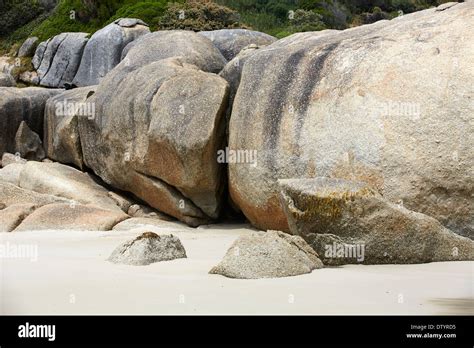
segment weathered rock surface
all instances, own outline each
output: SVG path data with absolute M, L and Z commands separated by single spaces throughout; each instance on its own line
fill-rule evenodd
M 252 279 L 265 278 L 271 278 L 293 276 L 308 273 L 315 269 L 322 268 L 323 265 L 316 252 L 299 236 L 292 236 L 279 231 L 269 231 L 265 232 L 256 232 L 249 235 L 241 236 L 233 243 L 220 263 L 209 271 L 212 274 L 220 274 L 230 278 Z
M 416 263 L 458 260 L 474 260 L 474 241 L 456 234 L 444 227 L 435 219 L 426 215 L 408 210 L 402 206 L 388 202 L 375 190 L 365 183 L 360 183 L 342 179 L 316 178 L 312 179 L 292 179 L 280 180 L 282 201 L 292 233 L 304 237 L 322 258 L 325 264 L 363 263 L 370 264 Z
M 34 68 L 34 69 L 38 70 L 41 64 L 47 47 L 50 40 L 51 39 L 46 40 L 46 41 L 39 43 L 35 51 L 35 53 L 32 59 L 32 64 Z M 41 70 L 43 71 L 42 76 L 44 75 L 45 71 L 45 69 Z
M 152 232 L 145 232 L 136 238 L 125 243 L 116 248 L 108 259 L 109 262 L 131 265 L 148 265 L 155 262 L 166 261 L 182 258 L 186 258 L 186 253 L 184 248 L 179 239 L 173 235 L 159 235 Z
M 65 164 L 72 164 L 82 169 L 84 166 L 78 126 L 78 117 L 89 117 L 91 118 L 95 116 L 95 104 L 88 102 L 88 98 L 95 92 L 97 86 L 91 86 L 89 87 L 77 88 L 63 92 L 49 99 L 46 104 L 44 114 L 45 123 L 44 132 L 44 145 L 47 156 L 52 159 Z
M 19 127 L 15 136 L 14 145 L 14 149 L 15 153 L 28 160 L 40 161 L 45 158 L 45 154 L 42 142 L 39 135 L 30 129 L 25 121 L 22 121 Z
M 5 152 L 2 156 L 2 164 L 1 162 L 2 167 L 6 167 L 8 165 L 16 163 L 19 164 L 23 164 L 27 162 L 27 160 L 22 158 L 18 155 L 20 154 L 13 154 Z
M 20 187 L 24 189 L 35 191 L 40 193 L 49 194 L 66 198 L 85 205 L 90 204 L 108 210 L 122 212 L 114 199 L 110 198 L 108 193 L 109 191 L 94 181 L 94 179 L 88 174 L 71 167 L 57 163 L 31 162 L 25 164 L 23 170 L 20 175 Z
M 36 47 L 38 43 L 38 37 L 28 37 L 23 43 L 20 48 L 18 52 L 18 57 L 31 57 L 34 55 Z
M 457 233 L 472 237 L 474 229 L 473 173 L 474 157 L 470 156 L 474 146 L 472 134 L 472 86 L 474 82 L 474 41 L 468 38 L 474 29 L 474 1 L 454 5 L 442 11 L 431 9 L 339 32 L 330 31 L 300 34 L 285 39 L 285 45 L 278 42 L 258 50 L 245 63 L 230 122 L 230 149 L 257 151 L 258 165 L 229 163 L 229 186 L 232 199 L 254 225 L 262 229 L 288 230 L 287 220 L 279 201 L 277 179 L 323 176 L 344 178 L 371 183 L 390 201 L 402 201 L 407 208 L 432 216 Z
M 0 87 L 12 87 L 16 85 L 16 83 L 13 77 L 9 74 L 0 72 Z
M 218 75 L 223 78 L 228 82 L 230 89 L 229 88 L 228 108 L 226 112 L 226 139 L 230 138 L 229 137 L 228 130 L 228 126 L 232 110 L 232 106 L 240 83 L 241 75 L 243 67 L 247 59 L 257 51 L 259 47 L 252 44 L 242 49 L 233 59 L 228 62 L 224 68 Z
M 36 87 L 18 88 L 0 88 L 0 154 L 7 152 L 14 152 L 14 139 L 21 122 L 25 121 L 29 128 L 37 134 L 43 134 L 43 121 L 44 107 L 47 99 L 52 96 L 62 91 L 60 90 L 54 90 Z
M 195 65 L 203 71 L 217 73 L 225 66 L 226 60 L 210 40 L 191 31 L 177 30 L 163 31 L 157 31 L 143 36 L 127 45 L 122 54 L 122 61 L 114 70 L 115 75 L 122 75 L 135 69 L 163 59 L 175 57 L 180 57 L 182 62 Z
M 204 72 L 180 59 L 172 58 L 151 63 L 126 74 L 122 62 L 105 77 L 90 100 L 96 107 L 95 119 L 79 118 L 79 130 L 84 163 L 106 182 L 121 190 L 130 192 L 154 208 L 194 226 L 204 223 L 219 215 L 222 187 L 222 167 L 216 160 L 216 154 L 224 139 L 224 114 L 227 106 L 228 86 L 225 80 L 216 75 Z M 127 57 L 150 53 L 148 49 L 133 53 L 152 33 L 138 40 L 139 44 L 130 50 Z M 200 55 L 193 51 L 202 52 L 202 48 L 190 45 L 188 56 L 204 58 L 204 53 Z M 181 47 L 179 41 L 171 47 Z M 187 34 L 178 31 L 178 36 Z M 198 35 L 201 40 L 208 40 Z
M 40 85 L 50 87 L 63 87 L 65 83 L 70 83 L 76 74 L 80 63 L 83 51 L 87 41 L 87 33 L 62 33 L 39 45 L 32 62 L 34 67 L 38 66 L 37 71 L 40 82 Z
M 25 204 L 16 204 L 0 210 L 0 232 L 10 232 L 14 230 L 26 217 L 34 211 L 35 205 L 27 203 Z
M 97 85 L 102 78 L 120 62 L 122 51 L 126 45 L 137 38 L 150 32 L 147 25 L 142 20 L 128 18 L 118 19 L 95 33 L 94 33 L 85 46 L 80 65 L 72 83 L 78 86 L 84 86 Z
M 249 45 L 241 50 L 238 55 L 228 62 L 224 68 L 218 75 L 223 78 L 229 83 L 230 89 L 230 100 L 229 104 L 232 105 L 234 98 L 239 86 L 242 70 L 246 60 L 255 53 L 256 53 L 260 46 L 254 45 Z
M 214 44 L 228 61 L 232 60 L 243 48 L 251 44 L 255 44 L 261 46 L 268 45 L 276 41 L 276 38 L 267 34 L 261 32 L 244 29 L 220 29 L 222 30 L 206 31 L 202 31 L 197 34 L 202 35 L 211 40 Z
M 0 181 L 13 184 L 17 186 L 19 185 L 19 180 L 21 172 L 23 168 L 24 163 L 12 163 L 0 169 Z
M 96 206 L 91 205 L 71 204 L 57 203 L 59 204 L 51 204 L 40 207 L 22 221 L 20 225 L 13 232 L 37 230 L 69 230 L 90 231 L 94 230 L 103 231 L 111 230 L 113 226 L 127 218 L 127 215 L 120 211 L 114 211 L 102 209 Z
M 0 204 L 4 204 L 7 208 L 12 205 L 23 204 L 32 204 L 36 206 L 41 206 L 53 203 L 70 203 L 70 201 L 66 199 L 48 194 L 44 194 L 21 188 L 17 186 L 7 182 L 0 182 Z

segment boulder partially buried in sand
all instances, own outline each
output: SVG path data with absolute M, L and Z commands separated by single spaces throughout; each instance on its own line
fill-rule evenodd
M 223 275 L 230 278 L 251 279 L 286 277 L 309 273 L 313 270 L 324 267 L 318 256 L 318 255 L 301 237 L 289 235 L 279 231 L 270 231 L 266 232 L 257 232 L 241 237 L 235 241 L 219 264 L 211 269 L 209 273 Z
M 173 235 L 159 235 L 152 232 L 145 232 L 133 240 L 131 240 L 126 242 L 115 249 L 109 258 L 108 261 L 116 263 L 131 265 L 148 265 L 155 262 L 166 261 L 182 258 L 186 258 L 186 253 L 184 248 L 179 239 Z
M 92 205 L 84 205 L 72 203 L 69 204 L 59 203 L 46 205 L 36 210 L 23 221 L 14 231 L 55 230 L 95 231 L 106 231 L 111 230 L 113 226 L 126 219 L 129 216 L 122 212 L 106 210 Z
M 367 184 L 342 179 L 320 178 L 311 179 L 292 179 L 280 180 L 282 206 L 285 210 L 291 232 L 304 238 L 319 254 L 326 265 L 353 263 L 376 264 L 402 264 L 457 260 L 474 260 L 474 241 L 456 234 L 444 227 L 435 219 L 426 215 L 408 210 L 401 205 L 389 202 Z

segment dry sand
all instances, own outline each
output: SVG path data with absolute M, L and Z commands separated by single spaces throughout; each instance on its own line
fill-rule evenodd
M 164 223 L 162 227 L 146 228 L 159 233 L 172 233 L 180 237 L 189 258 L 141 266 L 116 265 L 105 261 L 116 246 L 142 232 L 144 228 L 127 231 L 92 232 L 64 231 L 0 233 L 0 244 L 6 246 L 37 245 L 38 257 L 36 261 L 25 258 L 4 257 L 0 259 L 0 313 L 5 314 L 470 314 L 474 314 L 473 283 L 474 262 L 446 262 L 412 265 L 353 265 L 317 270 L 310 274 L 278 279 L 240 280 L 207 274 L 211 267 L 218 263 L 237 236 L 253 231 L 248 225 L 216 225 L 193 229 L 177 223 Z

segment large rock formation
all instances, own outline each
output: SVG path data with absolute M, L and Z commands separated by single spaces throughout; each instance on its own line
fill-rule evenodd
M 401 201 L 408 208 L 434 217 L 447 227 L 461 234 L 473 236 L 474 201 L 472 197 L 474 185 L 472 170 L 474 158 L 470 155 L 474 146 L 472 134 L 472 86 L 474 82 L 474 41 L 469 38 L 474 29 L 474 1 L 424 11 L 339 32 L 331 31 L 299 34 L 258 50 L 245 63 L 231 118 L 229 146 L 232 150 L 257 151 L 258 165 L 229 163 L 230 192 L 234 201 L 253 224 L 261 229 L 278 229 L 288 231 L 287 221 L 278 198 L 278 179 L 322 176 L 345 178 L 369 183 L 391 201 Z
M 225 80 L 215 75 L 199 70 L 196 66 L 185 63 L 191 60 L 203 68 L 213 70 L 218 69 L 223 59 L 208 40 L 193 33 L 179 31 L 166 33 L 157 33 L 157 42 L 147 40 L 156 33 L 144 36 L 130 51 L 125 59 L 130 58 L 127 64 L 123 61 L 105 77 L 89 101 L 95 103 L 96 115 L 93 119 L 79 118 L 80 137 L 85 164 L 106 182 L 122 190 L 131 192 L 154 208 L 195 226 L 219 215 L 222 186 L 220 165 L 216 160 L 216 154 L 224 139 L 224 114 L 227 104 L 228 86 Z M 165 57 L 173 50 L 178 50 L 173 54 L 182 54 L 181 58 L 171 58 L 149 63 L 160 58 L 160 52 L 166 52 Z M 161 35 L 179 39 L 171 45 Z M 189 39 L 187 48 L 183 45 L 185 36 Z M 202 42 L 208 47 L 200 47 Z
M 315 269 L 322 268 L 323 264 L 318 257 L 317 253 L 299 236 L 292 236 L 282 232 L 276 231 L 268 231 L 266 232 L 256 232 L 250 235 L 241 236 L 233 243 L 220 263 L 211 269 L 209 273 L 214 274 L 220 274 L 230 278 L 252 279 L 265 278 L 271 278 L 293 276 L 308 273 Z
M 126 45 L 141 36 L 150 32 L 146 23 L 138 19 L 133 19 L 123 18 L 115 21 L 93 34 L 85 46 L 80 65 L 72 83 L 78 86 L 86 86 L 98 84 L 100 79 L 102 78 L 120 62 L 122 51 Z
M 87 41 L 87 33 L 62 33 L 39 44 L 32 61 L 33 65 L 37 70 L 40 85 L 48 87 L 63 87 L 65 83 L 70 83 L 76 74 L 80 63 L 83 51 Z
M 29 128 L 36 133 L 42 135 L 43 133 L 43 119 L 44 107 L 47 99 L 52 96 L 61 92 L 61 90 L 53 90 L 35 87 L 23 88 L 9 88 L 5 87 L 0 89 L 0 154 L 7 152 L 14 152 L 14 142 L 17 131 L 22 121 L 25 121 Z
M 456 234 L 444 227 L 435 219 L 426 215 L 408 210 L 402 206 L 389 202 L 367 184 L 340 179 L 316 178 L 312 179 L 292 179 L 280 180 L 282 200 L 291 232 L 304 238 L 322 257 L 325 264 L 363 263 L 368 264 L 420 263 L 425 262 L 463 260 L 474 260 L 474 241 Z
M 136 238 L 126 242 L 116 248 L 108 259 L 108 261 L 115 263 L 140 266 L 138 265 L 148 265 L 155 262 L 168 261 L 180 258 L 186 258 L 186 253 L 184 248 L 179 239 L 173 235 L 159 235 L 152 232 L 145 232 Z
M 244 29 L 220 29 L 222 30 L 206 31 L 202 31 L 197 33 L 211 40 L 214 44 L 228 61 L 232 60 L 243 48 L 251 44 L 254 44 L 260 46 L 268 45 L 278 40 L 272 36 L 261 32 Z
M 67 164 L 72 164 L 82 169 L 84 167 L 78 127 L 78 117 L 87 117 L 91 118 L 95 116 L 95 104 L 91 103 L 86 100 L 96 91 L 96 86 L 78 88 L 66 91 L 49 99 L 46 104 L 44 114 L 45 123 L 44 130 L 44 146 L 46 154 L 51 159 Z

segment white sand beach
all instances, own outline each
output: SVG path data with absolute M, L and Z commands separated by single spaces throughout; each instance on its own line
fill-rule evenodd
M 28 245 L 37 247 L 37 258 L 33 255 L 29 258 L 15 258 L 11 251 L 0 259 L 0 314 L 303 314 L 307 315 L 358 314 L 474 314 L 473 285 L 474 262 L 445 262 L 411 265 L 354 265 L 316 270 L 309 274 L 286 278 L 251 280 L 230 279 L 219 275 L 211 275 L 207 272 L 221 260 L 227 249 L 238 236 L 253 231 L 249 225 L 214 225 L 193 229 L 181 224 L 169 222 L 160 227 L 141 228 L 129 231 L 88 232 L 68 231 L 17 232 L 0 234 L 0 242 L 4 249 Z M 145 230 L 161 233 L 172 233 L 180 238 L 187 252 L 187 258 L 157 263 L 146 266 L 129 266 L 110 263 L 106 259 L 119 244 L 136 236 Z

